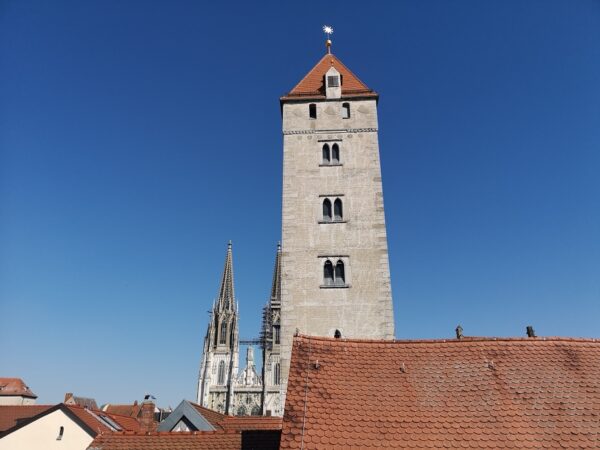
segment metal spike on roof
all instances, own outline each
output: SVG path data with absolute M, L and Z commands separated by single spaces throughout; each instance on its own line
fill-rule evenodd
M 232 251 L 232 244 L 229 240 L 228 247 L 224 267 L 217 304 L 217 309 L 222 310 L 235 311 L 235 306 L 234 281 L 233 274 Z

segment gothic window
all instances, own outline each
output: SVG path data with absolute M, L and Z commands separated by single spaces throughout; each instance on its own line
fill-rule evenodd
M 254 406 L 251 411 L 251 415 L 254 416 L 261 416 L 262 414 L 262 412 L 260 406 Z
M 226 344 L 227 330 L 227 323 L 223 322 L 221 325 L 221 330 L 219 343 L 222 344 Z
M 309 118 L 312 119 L 316 119 L 317 117 L 317 109 L 316 104 L 312 103 L 314 104 L 309 104 Z
M 280 325 L 274 325 L 273 328 L 273 340 L 274 344 L 280 344 Z
M 340 286 L 346 285 L 345 284 L 345 276 L 344 263 L 340 260 L 338 260 L 338 261 L 335 268 L 335 279 L 334 284 Z
M 331 261 L 327 260 L 324 265 L 324 285 L 329 286 L 334 284 L 334 270 L 333 265 Z
M 340 198 L 337 198 L 334 203 L 334 220 L 337 221 L 341 221 L 343 218 L 343 211 L 342 202 Z
M 323 202 L 323 221 L 326 222 L 331 222 L 332 220 L 332 205 L 330 200 L 326 198 Z
M 276 363 L 274 366 L 273 373 L 273 384 L 276 385 L 280 385 L 281 375 L 280 371 L 281 371 L 280 367 L 280 363 Z
M 225 383 L 225 363 L 224 361 L 220 361 L 219 365 L 218 374 L 218 384 L 220 385 L 224 385 Z
M 342 118 L 346 119 L 350 118 L 350 104 L 348 103 L 343 103 L 342 106 Z
M 334 143 L 332 147 L 332 156 L 331 160 L 332 164 L 339 164 L 340 158 L 339 152 L 340 153 L 338 144 L 336 143 Z
M 246 408 L 242 405 L 238 407 L 237 414 L 239 416 L 245 416 L 246 414 Z
M 324 144 L 322 148 L 322 163 L 323 165 L 327 165 L 330 164 L 331 159 L 330 156 L 330 148 L 328 144 Z

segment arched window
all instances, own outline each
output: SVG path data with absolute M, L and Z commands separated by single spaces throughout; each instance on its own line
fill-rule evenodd
M 350 118 L 350 104 L 348 103 L 343 103 L 342 106 L 342 118 L 346 119 L 349 118 Z
M 334 272 L 333 265 L 331 261 L 327 260 L 324 265 L 324 285 L 333 285 L 334 279 Z
M 341 199 L 337 198 L 334 203 L 334 220 L 337 221 L 341 221 L 343 218 L 343 210 L 342 203 Z
M 332 163 L 334 164 L 338 164 L 340 160 L 339 151 L 339 147 L 337 143 L 332 145 Z
M 225 383 L 225 363 L 224 361 L 220 361 L 219 365 L 218 374 L 218 384 L 220 385 L 224 385 Z
M 227 330 L 227 323 L 223 322 L 221 325 L 221 331 L 219 343 L 222 344 L 226 344 Z
M 238 407 L 237 414 L 239 416 L 245 416 L 246 414 L 246 410 L 245 406 L 242 405 Z
M 330 200 L 326 198 L 323 202 L 323 221 L 328 222 L 332 221 L 332 207 L 331 202 Z
M 281 371 L 280 367 L 280 363 L 276 363 L 274 366 L 273 373 L 273 384 L 275 385 L 279 385 L 281 380 L 281 375 L 280 371 Z
M 309 104 L 309 117 L 312 119 L 316 119 L 317 117 L 317 109 L 316 104 L 312 103 L 314 104 Z
M 254 416 L 261 416 L 262 414 L 262 412 L 260 406 L 254 406 L 251 411 L 251 415 Z
M 324 144 L 322 148 L 322 164 L 330 164 L 330 159 L 331 161 L 330 154 L 330 148 L 328 144 Z
M 345 276 L 344 263 L 340 260 L 338 260 L 338 261 L 335 268 L 335 284 L 338 285 L 345 285 Z
M 280 325 L 274 325 L 273 328 L 273 343 L 276 344 L 280 344 Z

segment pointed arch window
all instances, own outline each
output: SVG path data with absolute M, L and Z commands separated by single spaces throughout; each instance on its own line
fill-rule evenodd
M 273 384 L 276 385 L 280 385 L 281 381 L 281 372 L 280 363 L 276 363 L 274 366 L 273 373 Z
M 348 103 L 343 103 L 342 106 L 342 117 L 343 119 L 347 119 L 351 117 L 350 112 L 350 104 Z
M 322 163 L 323 165 L 327 165 L 330 164 L 331 161 L 330 148 L 328 144 L 324 144 L 322 148 Z
M 327 198 L 325 198 L 323 202 L 323 221 L 326 222 L 331 222 L 332 220 L 332 206 L 331 201 Z
M 337 198 L 334 203 L 334 220 L 337 221 L 342 221 L 343 219 L 343 211 L 342 200 L 339 198 Z
M 333 285 L 334 283 L 334 270 L 333 265 L 331 261 L 327 260 L 324 265 L 324 285 L 329 286 Z
M 280 344 L 280 334 L 281 330 L 280 329 L 280 325 L 274 325 L 273 328 L 273 343 L 276 344 Z
M 222 344 L 226 344 L 227 338 L 227 323 L 222 321 L 221 328 L 219 343 Z
M 218 374 L 218 384 L 220 385 L 224 385 L 225 383 L 225 363 L 224 361 L 220 361 L 219 365 Z
M 311 104 L 309 104 L 309 118 L 312 119 L 316 119 L 317 117 L 317 105 L 313 103 Z
M 345 272 L 344 265 L 343 261 L 339 260 L 338 260 L 336 264 L 335 271 L 335 275 L 334 284 L 337 286 L 341 286 L 345 285 Z
M 339 145 L 336 143 L 335 142 L 332 146 L 332 153 L 331 164 L 339 164 L 340 158 L 340 154 Z

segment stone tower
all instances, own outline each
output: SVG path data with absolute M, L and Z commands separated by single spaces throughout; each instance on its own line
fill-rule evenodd
M 261 337 L 263 353 L 263 415 L 272 415 L 281 416 L 283 413 L 283 405 L 281 399 L 281 369 L 280 358 L 281 336 L 281 245 L 278 244 L 273 277 L 271 293 L 269 300 L 263 311 L 263 319 Z
M 282 392 L 285 394 L 293 334 L 297 330 L 304 335 L 334 336 L 337 330 L 342 337 L 388 339 L 394 339 L 394 324 L 379 152 L 377 108 L 378 94 L 363 83 L 331 52 L 328 40 L 327 53 L 289 93 L 280 99 L 283 121 L 283 196 L 281 274 L 281 362 Z
M 235 300 L 231 241 L 228 246 L 218 298 L 214 302 L 207 331 L 204 342 L 204 347 L 198 382 L 197 403 L 222 413 L 233 414 L 233 387 L 238 370 L 239 348 L 238 323 L 238 306 Z

